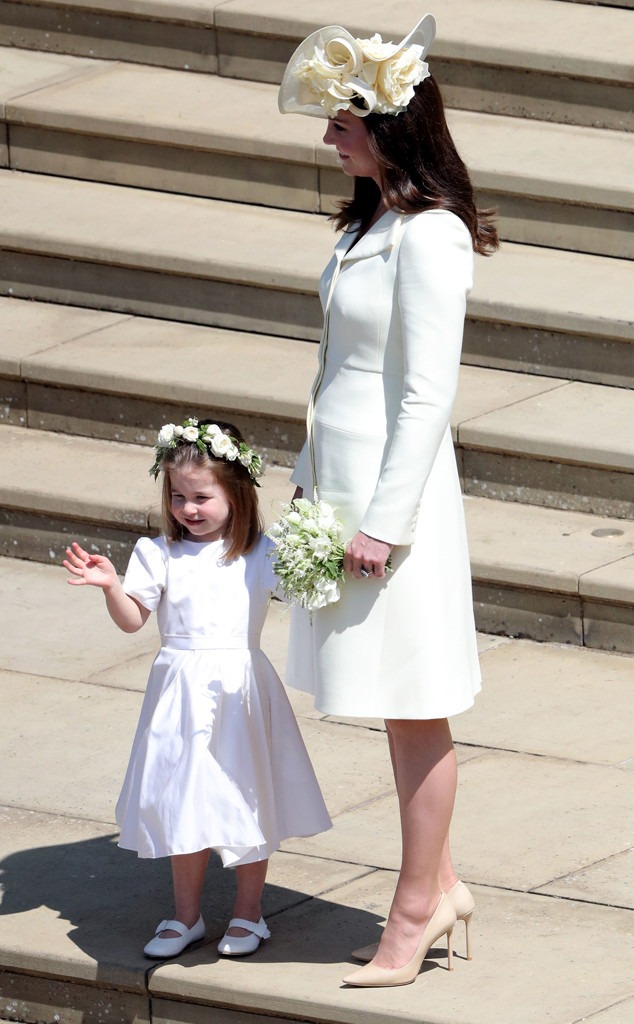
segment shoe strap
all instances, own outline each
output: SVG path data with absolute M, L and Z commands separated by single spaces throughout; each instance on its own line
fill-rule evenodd
M 230 920 L 227 930 L 233 927 L 240 927 L 254 934 L 263 939 L 268 939 L 271 933 L 262 917 L 258 923 L 239 918 L 234 918 Z M 229 939 L 233 938 L 229 935 Z
M 165 930 L 172 930 L 177 932 L 182 938 L 190 930 L 181 922 L 174 920 L 164 920 L 159 925 L 156 930 L 155 934 L 158 935 Z

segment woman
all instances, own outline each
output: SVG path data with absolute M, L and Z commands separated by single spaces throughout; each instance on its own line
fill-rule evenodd
M 344 173 L 354 178 L 354 193 L 334 221 L 344 231 L 320 283 L 325 323 L 308 413 L 308 438 L 292 478 L 300 493 L 321 498 L 337 508 L 348 542 L 344 564 L 348 576 L 340 602 L 313 613 L 293 612 L 288 677 L 290 684 L 314 693 L 317 709 L 329 714 L 385 718 L 401 816 L 402 864 L 390 913 L 378 948 L 358 951 L 358 958 L 372 961 L 343 980 L 350 985 L 385 986 L 412 983 L 431 944 L 446 932 L 449 941 L 457 917 L 468 923 L 474 906 L 472 896 L 456 876 L 449 852 L 448 835 L 456 788 L 456 761 L 447 718 L 470 707 L 480 685 L 462 501 L 449 424 L 458 378 L 466 299 L 472 283 L 473 251 L 487 255 L 499 244 L 489 211 L 476 211 L 470 180 L 447 129 L 440 93 L 423 59 L 434 37 L 435 20 L 428 15 L 398 47 L 375 37 L 358 41 L 337 25 L 309 35 L 290 60 L 280 91 L 280 110 L 329 118 L 324 141 L 336 147 Z

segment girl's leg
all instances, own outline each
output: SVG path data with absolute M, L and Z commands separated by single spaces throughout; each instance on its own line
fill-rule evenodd
M 386 722 L 389 733 L 401 819 L 402 843 L 402 863 L 396 890 L 384 932 L 374 962 L 377 967 L 392 968 L 404 966 L 413 956 L 423 931 L 438 903 L 440 896 L 439 873 L 448 871 L 445 861 L 449 856 L 448 835 L 455 796 L 457 777 L 456 760 L 447 719 L 433 720 L 391 720 Z
M 449 837 L 450 836 L 446 835 L 440 860 L 439 877 L 439 884 L 442 891 L 449 891 L 458 880 L 453 863 L 450 850 Z M 389 750 L 395 781 L 398 792 L 397 769 L 394 748 L 394 743 L 391 732 L 388 727 L 387 734 Z
M 175 909 L 175 918 L 188 928 L 192 928 L 199 918 L 202 889 L 209 856 L 209 848 L 190 854 L 171 856 Z M 177 938 L 179 934 L 171 930 L 166 930 L 160 933 L 162 938 Z
M 236 867 L 237 892 L 232 917 L 242 918 L 252 922 L 258 922 L 262 916 L 261 899 L 268 867 L 268 859 Z M 246 929 L 231 927 L 226 934 L 230 936 L 246 936 L 250 934 Z

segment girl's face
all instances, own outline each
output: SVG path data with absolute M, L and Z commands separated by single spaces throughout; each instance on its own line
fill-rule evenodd
M 350 176 L 365 177 L 370 177 L 380 186 L 380 174 L 378 164 L 370 152 L 368 142 L 368 132 L 363 119 L 346 110 L 338 111 L 334 119 L 329 119 L 328 124 L 323 140 L 326 145 L 332 145 L 336 147 L 344 173 Z
M 224 537 L 231 510 L 225 490 L 218 482 L 212 468 L 191 463 L 170 471 L 171 499 L 171 509 L 175 518 L 189 533 L 189 539 L 199 542 L 206 542 L 218 540 Z

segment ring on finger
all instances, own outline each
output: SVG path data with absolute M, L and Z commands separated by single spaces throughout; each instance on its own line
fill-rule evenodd
M 363 578 L 367 578 L 373 575 L 373 570 L 368 570 L 364 567 L 360 567 L 360 573 Z

